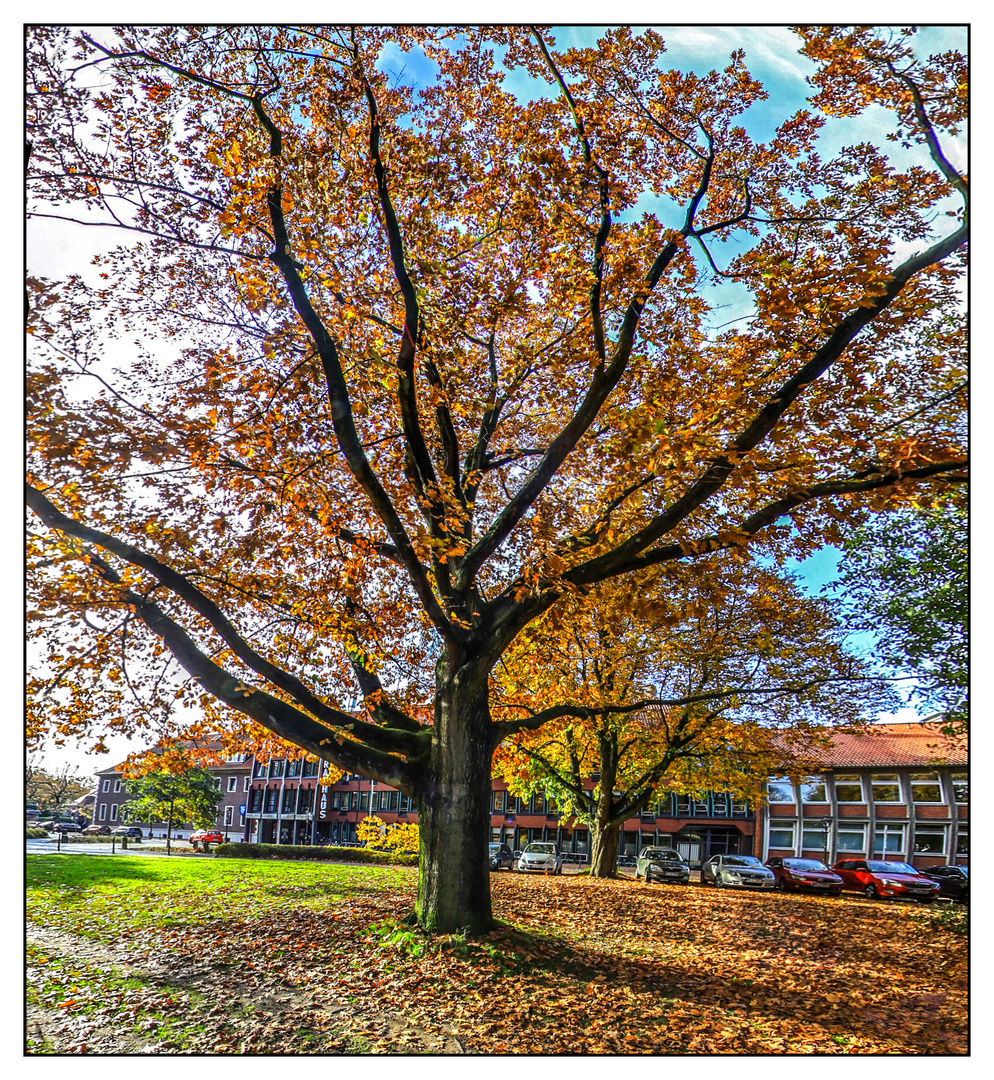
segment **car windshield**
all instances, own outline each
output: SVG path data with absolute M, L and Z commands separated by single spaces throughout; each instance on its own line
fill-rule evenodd
M 959 867 L 957 868 L 963 875 L 968 877 L 968 867 Z
M 918 871 L 912 866 L 906 863 L 900 862 L 878 861 L 868 861 L 867 865 L 870 870 L 876 873 L 893 873 L 918 875 Z
M 682 861 L 678 852 L 672 849 L 664 848 L 651 848 L 646 850 L 646 857 L 652 859 L 661 860 Z
M 549 843 L 535 843 L 528 846 L 525 850 L 525 854 L 554 854 L 555 850 L 553 844 Z
M 829 870 L 824 863 L 818 860 L 798 858 L 784 858 L 783 865 L 788 868 L 794 870 L 823 871 Z
M 722 865 L 737 866 L 754 866 L 763 867 L 759 859 L 753 856 L 738 855 L 740 856 L 725 856 L 722 860 Z

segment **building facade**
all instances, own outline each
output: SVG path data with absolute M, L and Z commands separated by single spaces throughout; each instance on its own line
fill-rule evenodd
M 759 853 L 762 859 L 772 856 L 802 856 L 822 859 L 830 864 L 841 858 L 860 857 L 909 862 L 919 868 L 949 864 L 969 864 L 969 786 L 966 747 L 943 736 L 935 724 L 875 724 L 862 731 L 834 732 L 831 749 L 823 757 L 824 772 L 797 785 L 784 778 L 770 778 L 767 803 L 759 810 Z
M 923 866 L 969 863 L 969 790 L 966 749 L 941 735 L 937 724 L 876 724 L 860 731 L 835 731 L 820 774 L 797 784 L 783 778 L 769 778 L 768 802 L 756 809 L 720 791 L 699 797 L 669 793 L 619 828 L 619 855 L 632 857 L 646 844 L 674 847 L 694 868 L 719 853 L 820 858 L 829 863 L 848 856 L 878 857 Z M 388 825 L 418 821 L 417 808 L 403 792 L 355 774 L 346 774 L 333 783 L 322 783 L 329 766 L 300 754 L 263 763 L 243 754 L 211 768 L 222 795 L 216 824 L 228 839 L 273 844 L 356 844 L 358 824 L 373 813 Z M 554 800 L 538 794 L 526 799 L 512 795 L 502 779 L 496 778 L 491 793 L 491 839 L 519 851 L 535 840 L 554 841 L 572 862 L 585 863 L 591 854 L 587 826 L 561 814 Z M 94 823 L 117 825 L 128 791 L 118 768 L 98 773 Z M 156 834 L 166 829 L 163 823 L 146 823 Z
M 230 758 L 221 764 L 208 767 L 221 794 L 215 826 L 224 833 L 227 839 L 236 840 L 242 837 L 245 823 L 242 809 L 246 804 L 251 783 L 251 755 L 240 754 Z M 97 785 L 93 810 L 93 824 L 113 827 L 125 823 L 121 808 L 129 799 L 127 783 L 123 778 L 120 765 L 96 773 Z M 146 834 L 150 831 L 157 836 L 166 832 L 165 822 L 127 822 L 142 827 Z M 192 823 L 174 823 L 173 836 L 186 837 L 193 831 Z

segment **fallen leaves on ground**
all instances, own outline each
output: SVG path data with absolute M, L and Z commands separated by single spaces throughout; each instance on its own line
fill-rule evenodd
M 37 1033 L 33 1051 L 185 1053 L 557 1053 L 663 1054 L 849 1053 L 962 1054 L 967 1052 L 967 946 L 963 937 L 937 926 L 916 905 L 641 884 L 631 880 L 598 881 L 585 876 L 530 878 L 515 874 L 492 875 L 494 909 L 501 927 L 486 938 L 426 937 L 403 922 L 413 903 L 415 872 L 364 866 L 244 865 L 166 862 L 138 878 L 104 879 L 105 870 L 91 866 L 84 884 L 60 885 L 55 879 L 65 862 L 54 861 L 30 896 L 29 965 Z

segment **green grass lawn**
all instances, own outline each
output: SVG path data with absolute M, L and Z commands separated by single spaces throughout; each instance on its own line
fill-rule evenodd
M 630 880 L 598 881 L 585 876 L 490 875 L 498 931 L 477 941 L 458 934 L 429 938 L 404 924 L 417 890 L 415 868 L 323 863 L 43 855 L 27 857 L 29 936 L 29 1053 L 363 1053 L 367 1052 L 620 1053 L 964 1054 L 967 1049 L 967 947 L 962 910 L 937 912 L 906 904 L 642 884 Z

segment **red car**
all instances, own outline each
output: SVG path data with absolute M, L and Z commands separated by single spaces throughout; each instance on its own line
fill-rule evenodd
M 818 892 L 824 892 L 836 897 L 841 894 L 843 887 L 843 880 L 841 876 L 828 868 L 824 863 L 817 859 L 789 857 L 785 858 L 775 857 L 767 860 L 766 865 L 775 875 L 777 888 L 782 891 L 792 891 L 807 890 Z
M 909 898 L 928 903 L 940 893 L 939 885 L 907 863 L 893 861 L 858 859 L 845 859 L 837 862 L 833 868 L 843 879 L 843 888 L 847 891 L 863 893 L 867 898 Z
M 225 842 L 223 834 L 219 831 L 215 829 L 202 829 L 196 831 L 191 835 L 190 840 L 192 847 L 196 850 L 202 845 L 206 850 L 210 844 L 220 844 Z

